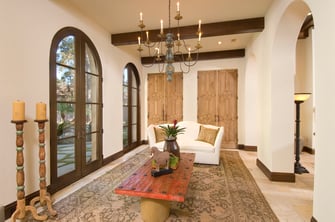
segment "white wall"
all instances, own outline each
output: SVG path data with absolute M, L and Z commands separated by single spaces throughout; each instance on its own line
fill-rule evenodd
M 296 65 L 295 86 L 295 92 L 297 93 L 301 92 L 312 93 L 311 97 L 306 101 L 300 105 L 300 114 L 301 120 L 300 127 L 301 133 L 300 133 L 302 140 L 302 145 L 311 148 L 315 149 L 313 146 L 313 113 L 314 99 L 313 78 L 313 49 L 312 51 L 313 44 L 312 39 L 313 41 L 313 33 L 311 28 L 309 31 L 309 36 L 305 39 L 298 40 L 297 45 Z
M 274 1 L 265 18 L 265 29 L 262 33 L 250 47 L 250 53 L 254 54 L 257 60 L 258 66 L 258 85 L 260 86 L 258 90 L 259 109 L 260 131 L 258 157 L 267 167 L 272 172 L 283 172 L 292 173 L 294 158 L 293 154 L 294 148 L 294 104 L 293 100 L 294 88 L 295 62 L 296 43 L 298 34 L 301 26 L 309 9 L 304 4 L 292 3 L 288 0 L 284 1 Z
M 335 170 L 335 163 L 334 159 L 335 153 L 334 144 L 335 120 L 334 116 L 335 110 L 335 101 L 329 94 L 333 90 L 335 83 L 335 77 L 334 64 L 335 58 L 333 55 L 335 48 L 335 28 L 329 24 L 335 23 L 335 16 L 334 12 L 335 2 L 331 0 L 321 1 L 306 0 L 313 14 L 315 27 L 313 36 L 314 40 L 314 59 L 315 81 L 315 96 L 316 130 L 316 143 L 315 166 L 314 188 L 313 211 L 313 216 L 319 221 L 332 221 L 335 217 L 335 213 L 334 209 L 335 203 L 335 177 L 332 175 Z
M 281 66 L 275 65 L 273 45 L 276 41 L 278 27 L 285 12 L 291 3 L 296 3 L 306 10 L 303 3 L 307 2 L 313 14 L 315 25 L 314 50 L 316 129 L 316 143 L 313 215 L 319 221 L 329 221 L 335 217 L 334 207 L 335 203 L 335 179 L 333 175 L 335 168 L 333 141 L 335 129 L 335 102 L 329 94 L 335 85 L 334 57 L 332 52 L 335 51 L 335 29 L 331 26 L 335 21 L 335 1 L 331 0 L 320 1 L 308 0 L 275 0 L 266 18 L 265 30 L 248 49 L 246 61 L 241 61 L 203 62 L 199 63 L 195 70 L 239 67 L 239 115 L 245 119 L 239 122 L 240 143 L 254 145 L 254 136 L 249 137 L 249 132 L 253 130 L 249 117 L 257 113 L 259 121 L 258 157 L 271 171 L 292 172 L 293 158 L 292 152 L 293 136 L 294 106 L 288 101 L 292 99 L 295 66 L 290 63 L 288 70 L 285 63 Z M 31 1 L 3 0 L 0 8 L 1 48 L 0 59 L 1 70 L 0 77 L 0 120 L 1 124 L 0 133 L 2 139 L 0 169 L 1 174 L 0 195 L 0 204 L 8 204 L 16 199 L 15 129 L 11 121 L 11 103 L 18 98 L 26 102 L 26 107 L 25 146 L 26 194 L 38 190 L 38 144 L 36 140 L 35 103 L 39 101 L 49 103 L 49 54 L 51 39 L 58 30 L 66 26 L 73 26 L 82 30 L 90 37 L 99 52 L 103 66 L 104 124 L 104 155 L 108 156 L 122 149 L 122 92 L 121 87 L 122 71 L 127 62 L 133 62 L 140 68 L 136 60 L 110 45 L 110 34 L 78 13 L 68 11 L 55 3 L 58 1 L 33 0 Z M 196 71 L 185 77 L 185 84 L 191 91 L 184 94 L 190 101 L 185 112 L 185 119 L 197 119 L 193 110 L 196 87 L 191 88 L 195 81 Z M 260 107 L 249 114 L 241 110 L 252 104 L 246 95 L 255 96 Z M 275 57 L 279 62 L 286 61 L 286 54 Z M 49 165 L 49 142 L 47 136 L 47 162 Z M 293 82 L 288 85 L 281 83 L 284 79 Z M 142 75 L 141 82 L 145 87 L 145 75 Z M 290 73 L 282 79 L 277 79 L 286 72 Z M 295 61 L 294 52 L 288 59 Z M 146 102 L 146 96 L 142 94 L 141 100 Z M 256 82 L 251 84 L 245 83 L 251 79 Z M 156 72 L 144 69 L 143 73 Z M 284 113 L 279 112 L 283 107 L 287 109 Z M 304 14 L 297 8 L 298 15 Z M 289 144 L 279 144 L 284 140 Z M 50 175 L 48 171 L 47 176 L 49 181 Z M 240 130 L 245 126 L 244 132 Z M 296 15 L 291 13 L 286 16 Z
M 246 107 L 246 101 L 251 98 L 255 97 L 253 89 L 250 85 L 255 83 L 246 81 L 245 68 L 245 58 L 238 58 L 234 59 L 226 59 L 206 61 L 199 61 L 191 70 L 189 74 L 184 74 L 183 83 L 183 120 L 197 121 L 197 72 L 207 70 L 236 69 L 238 70 L 238 139 L 238 144 L 256 145 L 256 135 L 253 130 L 254 124 L 247 124 L 246 121 L 248 119 L 250 123 L 250 119 L 253 119 L 254 113 L 250 112 L 245 112 L 246 109 L 253 108 L 251 107 Z M 159 72 L 157 67 L 153 67 L 149 68 L 143 68 L 143 76 L 151 73 L 157 73 Z M 145 94 L 145 99 L 144 105 L 145 113 L 147 113 L 147 94 Z M 180 66 L 175 64 L 176 71 L 180 71 L 176 69 Z M 246 132 L 250 133 L 250 135 L 246 136 Z M 253 106 L 254 105 L 249 103 L 249 105 Z M 147 90 L 147 84 L 145 87 Z M 147 126 L 147 120 L 145 124 Z
M 1 85 L 0 92 L 0 120 L 1 124 L 0 133 L 2 142 L 0 168 L 1 175 L 0 194 L 0 204 L 8 204 L 16 200 L 16 165 L 15 126 L 11 123 L 12 103 L 16 98 L 26 102 L 26 116 L 27 122 L 24 127 L 25 187 L 26 195 L 39 189 L 37 125 L 33 121 L 35 117 L 35 104 L 41 100 L 49 105 L 49 55 L 52 38 L 58 30 L 69 25 L 82 30 L 93 42 L 98 51 L 102 62 L 103 82 L 103 122 L 104 131 L 103 140 L 103 153 L 105 157 L 122 150 L 122 78 L 123 68 L 129 61 L 137 65 L 137 59 L 131 57 L 110 44 L 110 34 L 80 14 L 61 5 L 57 5 L 56 1 L 35 0 L 31 1 L 10 0 L 6 1 L 2 0 L 0 10 L 0 25 L 1 29 L 0 54 L 0 81 Z M 49 125 L 47 122 L 46 139 L 47 180 L 49 185 L 50 178 L 49 133 Z

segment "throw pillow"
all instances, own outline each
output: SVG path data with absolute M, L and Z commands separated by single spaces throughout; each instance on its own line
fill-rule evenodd
M 155 133 L 156 143 L 160 142 L 165 140 L 165 134 L 163 129 L 159 127 L 155 127 L 154 130 L 155 128 Z
M 216 129 L 212 128 L 208 128 L 201 125 L 197 140 L 200 141 L 206 142 L 211 144 L 214 145 L 219 128 Z

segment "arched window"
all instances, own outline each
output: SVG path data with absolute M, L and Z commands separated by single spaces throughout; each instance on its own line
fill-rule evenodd
M 89 173 L 99 168 L 102 163 L 102 72 L 100 59 L 97 51 L 91 40 L 81 31 L 72 27 L 66 27 L 57 32 L 52 41 L 50 53 L 50 134 L 51 156 L 51 190 L 56 191 L 67 185 L 71 184 Z
M 132 149 L 141 144 L 140 127 L 140 108 L 139 91 L 140 83 L 139 76 L 138 72 L 136 68 L 133 64 L 127 64 L 124 69 L 123 76 L 123 148 L 126 152 Z

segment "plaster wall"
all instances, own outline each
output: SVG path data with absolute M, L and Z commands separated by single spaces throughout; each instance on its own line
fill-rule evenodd
M 93 42 L 101 58 L 103 77 L 103 125 L 104 129 L 103 142 L 103 156 L 108 156 L 122 150 L 122 75 L 124 66 L 130 61 L 137 65 L 138 59 L 132 57 L 111 45 L 109 33 L 91 21 L 85 16 L 72 9 L 64 3 L 60 4 L 55 1 L 36 0 L 30 1 L 11 0 L 5 2 L 5 7 L 0 7 L 0 25 L 1 29 L 0 54 L 0 65 L 1 69 L 0 80 L 1 85 L 0 92 L 1 97 L 0 102 L 0 120 L 1 124 L 0 133 L 2 142 L 0 168 L 1 175 L 0 194 L 0 206 L 16 201 L 16 169 L 15 126 L 11 123 L 12 101 L 19 99 L 26 102 L 26 116 L 27 122 L 24 127 L 25 189 L 26 195 L 39 189 L 37 127 L 33 120 L 35 119 L 35 104 L 41 101 L 49 104 L 49 57 L 51 42 L 53 37 L 57 31 L 66 26 L 72 26 L 82 30 Z M 47 122 L 46 127 L 46 139 L 47 183 L 50 183 L 49 126 Z
M 333 173 L 335 170 L 335 160 L 334 162 L 335 151 L 333 143 L 335 128 L 335 120 L 334 116 L 335 110 L 335 100 L 331 99 L 330 93 L 334 87 L 335 82 L 334 59 L 333 53 L 335 49 L 335 29 L 331 26 L 335 21 L 335 13 L 334 15 L 335 2 L 331 0 L 322 1 L 304 0 L 309 6 L 313 14 L 315 28 L 313 36 L 314 61 L 315 83 L 315 118 L 316 122 L 315 133 L 316 131 L 315 142 L 316 146 L 315 163 L 314 191 L 313 206 L 313 216 L 318 221 L 331 221 L 335 216 L 334 205 L 335 207 L 335 192 L 333 188 L 335 187 L 335 180 Z
M 238 144 L 258 145 L 255 143 L 257 135 L 252 133 L 247 136 L 245 132 L 253 132 L 254 125 L 250 124 L 246 122 L 249 117 L 252 118 L 256 114 L 251 112 L 245 112 L 246 109 L 253 108 L 251 107 L 246 107 L 247 100 L 255 97 L 254 95 L 253 86 L 254 82 L 245 81 L 247 78 L 245 74 L 245 58 L 239 58 L 235 59 L 216 60 L 206 61 L 199 61 L 191 70 L 189 74 L 184 74 L 183 79 L 183 120 L 197 121 L 197 94 L 198 96 L 197 87 L 197 75 L 198 71 L 214 70 L 229 69 L 238 69 Z M 147 75 L 151 73 L 158 73 L 158 68 L 154 66 L 150 68 L 143 68 L 143 75 Z M 147 94 L 145 94 L 144 107 L 146 114 L 147 112 Z M 146 85 L 144 90 L 146 91 L 148 85 Z M 176 68 L 180 65 L 175 65 Z
M 259 63 L 259 87 L 260 85 L 259 94 L 260 108 L 259 112 L 261 123 L 261 131 L 259 139 L 259 144 L 258 157 L 267 167 L 272 172 L 283 172 L 292 173 L 293 169 L 294 155 L 293 156 L 294 146 L 294 105 L 293 101 L 294 87 L 295 63 L 295 54 L 297 37 L 302 23 L 309 9 L 304 4 L 292 3 L 289 1 L 274 1 L 266 16 L 266 28 L 250 48 L 251 52 L 254 53 Z
M 301 133 L 302 145 L 314 149 L 313 144 L 313 135 L 314 115 L 313 111 L 314 105 L 314 93 L 315 95 L 313 84 L 314 75 L 313 70 L 313 31 L 311 28 L 309 34 L 309 38 L 298 40 L 297 45 L 296 65 L 295 86 L 295 92 L 303 92 L 312 93 L 309 99 L 302 104 L 301 103 L 300 110 L 301 108 L 300 117 L 301 121 L 300 126 Z

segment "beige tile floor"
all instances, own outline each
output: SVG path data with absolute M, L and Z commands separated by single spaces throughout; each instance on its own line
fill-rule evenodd
M 310 221 L 312 214 L 313 188 L 314 172 L 314 156 L 310 154 L 303 152 L 301 156 L 301 163 L 311 172 L 308 174 L 296 175 L 296 183 L 272 182 L 266 177 L 256 165 L 257 153 L 248 151 L 239 150 L 240 155 L 247 167 L 250 171 L 271 207 L 281 222 L 304 222 Z M 69 194 L 90 182 L 129 158 L 136 153 L 146 148 L 146 146 L 142 146 L 127 154 L 121 158 L 104 167 L 92 174 L 56 193 L 52 197 L 56 202 L 67 196 Z
M 312 214 L 313 196 L 314 174 L 314 155 L 302 151 L 300 163 L 307 168 L 310 173 L 308 174 L 296 174 L 296 183 L 274 182 L 270 181 L 256 165 L 257 153 L 248 151 L 239 151 L 241 157 L 249 170 L 255 179 L 259 187 L 275 213 L 281 222 L 304 222 L 311 221 Z

